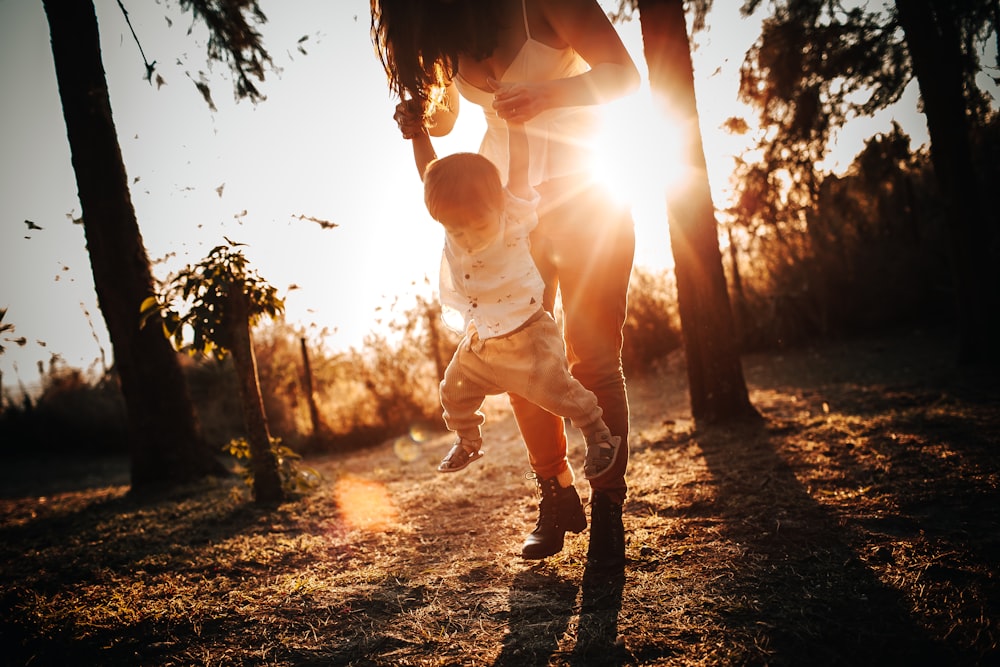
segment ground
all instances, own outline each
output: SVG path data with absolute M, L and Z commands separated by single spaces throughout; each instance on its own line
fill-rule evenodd
M 695 428 L 690 418 L 682 360 L 674 357 L 645 377 L 629 381 L 633 430 L 625 520 L 628 562 L 624 582 L 582 583 L 588 534 L 570 535 L 563 553 L 537 563 L 519 559 L 520 542 L 533 525 L 538 500 L 504 399 L 490 402 L 485 458 L 453 476 L 433 472 L 449 443 L 446 433 L 418 433 L 359 452 L 310 459 L 325 480 L 315 492 L 271 510 L 252 505 L 234 480 L 195 487 L 168 498 L 142 502 L 128 496 L 123 463 L 16 462 L 0 472 L 0 663 L 19 665 L 1000 665 L 1000 514 L 997 503 L 1000 478 L 1000 384 L 990 372 L 954 367 L 954 342 L 945 332 L 909 332 L 745 357 L 744 368 L 752 402 L 765 418 L 756 429 Z M 577 468 L 583 463 L 580 439 L 574 435 L 572 455 Z

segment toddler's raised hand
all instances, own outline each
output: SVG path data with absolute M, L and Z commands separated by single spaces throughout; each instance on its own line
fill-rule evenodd
M 421 100 L 410 99 L 399 102 L 396 106 L 393 118 L 397 125 L 404 139 L 411 140 L 427 132 L 426 131 Z

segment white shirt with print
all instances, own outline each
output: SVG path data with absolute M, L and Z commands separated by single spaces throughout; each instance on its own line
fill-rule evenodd
M 466 251 L 446 233 L 440 273 L 440 290 L 444 321 L 452 328 L 471 333 L 470 326 L 483 339 L 504 335 L 516 329 L 538 311 L 542 304 L 544 283 L 531 256 L 529 234 L 537 224 L 538 194 L 530 200 L 519 199 L 505 189 L 505 207 L 500 219 L 500 231 L 489 245 L 474 252 Z

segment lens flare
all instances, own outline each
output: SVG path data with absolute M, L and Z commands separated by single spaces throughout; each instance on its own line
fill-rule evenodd
M 346 524 L 352 528 L 371 531 L 380 531 L 388 529 L 396 524 L 398 513 L 385 487 L 378 483 L 352 476 L 345 476 L 337 482 L 334 495 L 340 514 Z
M 409 435 L 412 440 L 417 443 L 423 443 L 429 440 L 432 434 L 431 430 L 422 425 L 413 425 L 409 431 Z
M 396 439 L 393 444 L 393 449 L 396 456 L 402 461 L 410 464 L 420 458 L 422 452 L 421 441 L 418 437 L 411 435 L 409 436 L 401 436 Z

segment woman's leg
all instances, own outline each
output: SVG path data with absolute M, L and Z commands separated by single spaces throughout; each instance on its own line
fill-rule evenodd
M 626 561 L 622 509 L 627 490 L 625 475 L 628 459 L 629 410 L 621 362 L 622 334 L 627 308 L 627 293 L 635 246 L 634 229 L 630 213 L 597 185 L 591 185 L 568 197 L 549 199 L 545 222 L 546 249 L 558 276 L 565 321 L 564 334 L 571 371 L 580 382 L 597 396 L 605 421 L 613 435 L 621 437 L 621 448 L 611 471 L 591 481 L 591 521 L 587 568 L 595 572 L 621 571 Z M 540 188 L 543 198 L 548 194 Z
M 603 418 L 613 434 L 622 438 L 623 449 L 613 471 L 593 481 L 591 488 L 604 493 L 619 505 L 624 501 L 627 489 L 625 478 L 628 454 L 629 414 L 627 396 L 621 364 L 622 332 L 626 315 L 628 287 L 635 249 L 634 228 L 629 210 L 614 201 L 600 186 L 592 185 L 569 197 L 564 197 L 545 209 L 544 230 L 547 256 L 552 259 L 558 277 L 564 316 L 564 333 L 571 372 L 582 384 L 596 395 L 603 410 Z

